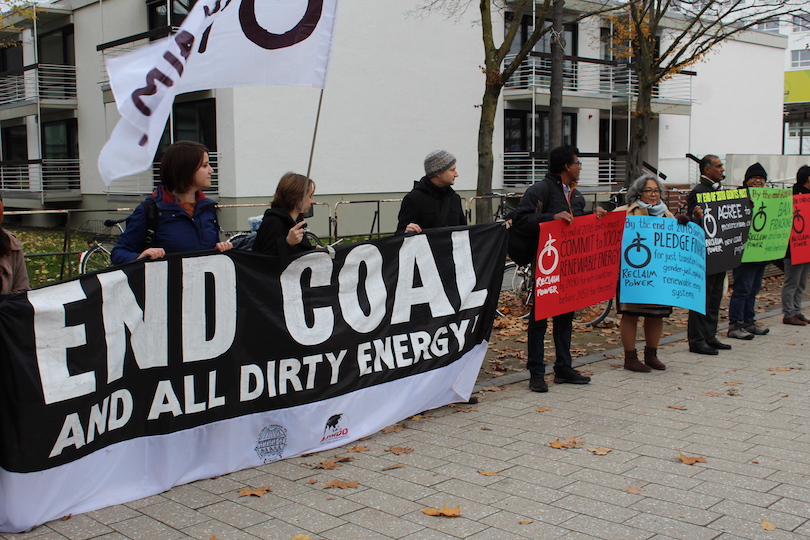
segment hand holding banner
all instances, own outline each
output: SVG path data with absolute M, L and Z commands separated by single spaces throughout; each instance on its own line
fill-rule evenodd
M 639 216 L 627 216 L 622 246 L 621 273 L 619 284 L 621 301 L 628 303 L 672 305 L 705 313 L 705 252 L 704 231 L 694 223 L 680 224 L 674 219 L 661 217 Z
M 612 212 L 599 219 L 594 215 L 578 217 L 570 225 L 562 220 L 541 223 L 535 275 L 535 318 L 538 320 L 577 310 L 614 297 L 619 269 L 619 249 L 626 213 Z

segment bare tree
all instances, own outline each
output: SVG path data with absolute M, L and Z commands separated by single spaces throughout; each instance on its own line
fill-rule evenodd
M 655 116 L 651 108 L 653 95 L 657 85 L 698 61 L 712 48 L 724 41 L 763 23 L 775 21 L 788 15 L 807 18 L 809 4 L 805 0 L 710 0 L 639 0 L 612 15 L 614 31 L 611 41 L 614 57 L 630 58 L 637 85 L 637 97 L 633 108 L 627 167 L 627 183 L 641 174 L 651 121 Z
M 494 159 L 492 143 L 499 98 L 503 87 L 517 70 L 541 38 L 553 29 L 547 20 L 551 14 L 553 0 L 478 0 L 481 19 L 482 37 L 484 48 L 484 64 L 482 68 L 485 78 L 478 137 L 478 164 L 477 195 L 488 195 L 492 190 Z M 566 19 L 560 18 L 560 28 L 567 24 L 575 24 L 588 17 L 616 10 L 626 5 L 626 1 L 592 0 L 587 11 L 580 11 Z M 447 13 L 460 13 L 470 8 L 472 0 L 430 0 L 425 3 L 425 9 Z M 506 63 L 507 54 L 514 50 L 513 44 L 518 37 L 524 16 L 533 17 L 533 30 L 514 56 Z M 499 46 L 495 41 L 494 25 L 502 20 L 506 23 L 504 37 Z M 476 207 L 479 220 L 485 219 L 489 213 L 489 201 L 484 201 Z M 560 58 L 558 81 L 551 82 L 559 85 L 561 95 L 562 83 L 562 58 Z M 558 129 L 561 137 L 561 116 L 562 104 L 560 100 L 559 106 L 560 116 Z M 556 0 L 561 14 L 564 4 L 564 0 Z M 560 31 L 558 39 L 562 40 Z

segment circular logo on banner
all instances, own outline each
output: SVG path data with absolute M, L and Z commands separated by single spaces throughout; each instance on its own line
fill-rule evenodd
M 287 431 L 285 427 L 278 425 L 268 425 L 263 428 L 257 439 L 257 444 L 255 450 L 264 463 L 267 463 L 281 459 L 284 451 L 287 445 Z
M 760 206 L 758 210 L 755 214 L 752 221 L 752 227 L 754 231 L 759 232 L 763 230 L 767 221 L 767 216 L 765 212 L 765 206 L 763 201 Z
M 796 234 L 800 234 L 804 231 L 805 227 L 805 221 L 803 217 L 800 213 L 798 207 L 794 207 L 793 224 L 793 230 Z
M 711 213 L 711 209 L 707 204 L 704 210 L 704 219 L 703 224 L 706 235 L 710 238 L 715 238 L 717 231 L 717 222 L 715 217 Z
M 242 0 L 239 10 L 239 21 L 245 36 L 258 46 L 268 50 L 285 48 L 296 44 L 308 38 L 315 30 L 322 14 L 323 0 L 308 0 L 306 10 L 300 21 L 291 29 L 281 34 L 271 33 L 261 26 L 257 20 L 255 5 L 257 0 Z
M 547 275 L 553 273 L 557 268 L 559 261 L 559 251 L 552 245 L 556 240 L 549 236 L 543 248 L 538 255 L 537 260 L 537 269 L 543 274 Z
M 624 259 L 628 265 L 634 268 L 644 268 L 651 260 L 651 250 L 641 242 L 647 238 L 641 238 L 640 233 L 636 233 L 636 237 L 624 251 Z
M 320 444 L 322 444 L 336 440 L 345 438 L 349 436 L 349 418 L 344 412 L 330 416 L 326 423 Z

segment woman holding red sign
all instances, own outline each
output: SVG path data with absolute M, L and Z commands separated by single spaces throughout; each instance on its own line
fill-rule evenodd
M 653 369 L 663 370 L 667 367 L 657 357 L 657 349 L 663 330 L 663 319 L 671 315 L 673 307 L 660 305 L 622 303 L 619 297 L 617 312 L 621 315 L 620 332 L 625 356 L 624 369 L 639 372 L 649 372 Z M 638 215 L 661 216 L 669 218 L 675 217 L 668 209 L 662 199 L 663 185 L 657 177 L 645 174 L 633 182 L 626 195 L 627 205 L 616 210 L 626 210 L 628 215 Z M 639 360 L 636 349 L 638 319 L 644 317 L 644 334 L 645 338 L 644 363 Z M 683 215 L 683 222 L 688 222 L 688 218 Z

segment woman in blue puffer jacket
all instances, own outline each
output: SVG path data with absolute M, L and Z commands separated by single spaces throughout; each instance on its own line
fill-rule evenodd
M 152 259 L 161 258 L 170 253 L 217 249 L 221 252 L 232 248 L 230 242 L 219 242 L 219 228 L 214 201 L 204 196 L 202 190 L 210 187 L 213 169 L 209 163 L 208 149 L 200 143 L 188 141 L 177 141 L 168 148 L 161 161 L 160 171 L 161 183 L 148 198 L 156 203 L 158 217 L 156 230 L 151 245 L 147 245 L 147 210 L 144 204 L 139 205 L 127 220 L 126 230 L 121 235 L 111 254 L 113 264 L 121 264 L 144 257 Z

